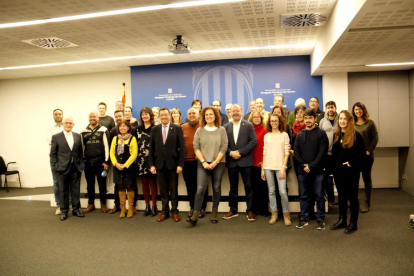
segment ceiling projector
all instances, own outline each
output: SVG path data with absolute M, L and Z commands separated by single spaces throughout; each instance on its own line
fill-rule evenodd
M 168 45 L 168 51 L 175 54 L 191 53 L 191 49 L 189 45 L 188 47 L 188 44 L 183 44 L 184 42 L 184 40 L 182 40 L 182 36 L 181 35 L 177 35 L 177 37 L 172 41 L 173 45 Z

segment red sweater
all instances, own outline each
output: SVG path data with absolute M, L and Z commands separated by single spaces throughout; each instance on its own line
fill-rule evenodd
M 185 147 L 185 161 L 193 161 L 197 160 L 194 150 L 193 143 L 194 138 L 196 130 L 201 126 L 198 122 L 195 126 L 191 126 L 190 123 L 185 123 L 181 125 L 183 132 Z
M 254 127 L 257 139 L 257 145 L 252 151 L 253 158 L 255 167 L 261 167 L 261 163 L 263 162 L 263 155 L 264 141 L 264 137 L 267 132 L 266 128 L 260 124 L 258 125 L 254 125 Z

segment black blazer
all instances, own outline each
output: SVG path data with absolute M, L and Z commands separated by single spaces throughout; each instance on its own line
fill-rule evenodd
M 72 131 L 74 142 L 72 150 L 70 148 L 66 140 L 65 136 L 64 131 L 59 133 L 52 136 L 50 155 L 50 162 L 51 166 L 55 168 L 58 173 L 66 175 L 65 174 L 69 173 L 72 158 L 73 158 L 73 162 L 80 173 L 84 170 L 83 153 L 81 141 L 81 135 Z
M 220 113 L 221 121 L 221 126 L 223 126 L 229 122 L 228 116 L 227 115 L 220 112 L 218 113 Z
M 158 171 L 163 167 L 164 163 L 169 170 L 174 170 L 178 166 L 184 167 L 184 162 L 185 148 L 184 143 L 183 132 L 181 126 L 170 123 L 169 129 L 165 145 L 163 144 L 162 133 L 162 124 L 153 127 L 151 131 L 149 150 L 149 166 L 155 166 Z
M 228 145 L 226 161 L 227 167 L 233 168 L 237 166 L 241 167 L 254 166 L 253 157 L 251 151 L 256 147 L 257 143 L 257 139 L 254 128 L 252 123 L 245 120 L 241 120 L 239 134 L 237 140 L 237 146 L 234 139 L 233 130 L 233 122 L 230 122 L 224 126 L 226 130 L 228 138 Z M 237 150 L 240 152 L 241 158 L 236 160 L 229 156 L 230 151 L 234 151 Z

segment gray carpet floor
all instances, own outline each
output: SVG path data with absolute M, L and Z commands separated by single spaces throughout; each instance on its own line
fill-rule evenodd
M 336 205 L 327 216 L 327 229 L 323 231 L 316 230 L 316 221 L 310 221 L 310 225 L 301 230 L 295 229 L 294 225 L 286 227 L 280 219 L 275 225 L 268 225 L 268 218 L 259 217 L 256 222 L 248 222 L 243 214 L 231 220 L 222 220 L 216 225 L 210 224 L 210 214 L 200 220 L 196 227 L 191 227 L 184 220 L 186 214 L 182 214 L 182 222 L 176 223 L 170 219 L 159 224 L 155 218 L 143 217 L 141 211 L 131 219 L 119 219 L 117 215 L 102 214 L 99 210 L 87 214 L 85 218 L 69 217 L 67 221 L 61 222 L 48 202 L 30 201 L 0 200 L 0 275 L 414 275 L 414 229 L 408 226 L 409 215 L 414 213 L 414 198 L 398 189 L 382 189 L 373 191 L 373 207 L 369 213 L 360 215 L 359 230 L 352 235 L 344 235 L 342 230 L 334 231 L 328 230 L 330 224 L 336 222 L 338 214 Z M 35 194 L 34 189 L 22 189 L 20 194 L 30 190 Z M 1 190 L 0 197 L 17 195 L 5 195 L 5 191 Z M 293 215 L 293 224 L 297 223 L 297 216 Z

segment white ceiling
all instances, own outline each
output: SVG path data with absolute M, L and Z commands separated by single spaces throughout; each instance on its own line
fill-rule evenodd
M 181 35 L 194 51 L 201 50 L 310 43 L 318 43 L 319 34 L 328 26 L 295 28 L 281 28 L 280 16 L 286 14 L 317 12 L 325 13 L 333 11 L 337 0 L 269 0 L 247 1 L 241 2 L 217 4 L 187 8 L 169 9 L 55 23 L 0 29 L 0 68 L 20 66 L 106 58 L 167 53 L 167 46 L 177 35 Z M 337 72 L 408 69 L 414 66 L 372 68 L 360 66 L 371 63 L 400 62 L 414 61 L 414 28 L 400 29 L 381 29 L 377 31 L 348 32 L 352 29 L 404 26 L 414 26 L 414 0 L 338 0 L 345 1 L 365 2 L 362 7 L 336 41 L 313 74 L 322 75 L 327 72 Z M 184 54 L 171 56 L 144 58 L 13 70 L 0 70 L 0 79 L 22 78 L 107 71 L 126 70 L 128 66 L 224 59 L 278 56 L 311 55 L 314 47 L 301 48 L 268 49 L 215 53 Z M 183 2 L 187 0 L 168 1 L 162 0 L 0 0 L 0 24 L 66 16 L 129 8 Z M 47 37 L 58 37 L 69 41 L 80 46 L 58 49 L 43 49 L 21 41 Z

